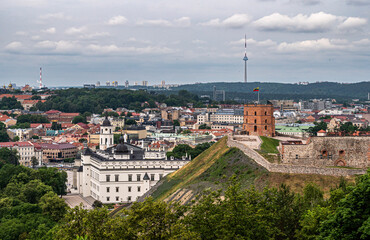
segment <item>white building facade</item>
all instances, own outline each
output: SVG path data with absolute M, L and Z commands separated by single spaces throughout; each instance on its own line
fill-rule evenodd
M 144 194 L 162 178 L 167 175 L 187 164 L 190 160 L 185 158 L 181 159 L 167 159 L 165 152 L 157 152 L 147 151 L 144 149 L 130 144 L 121 136 L 119 145 L 107 147 L 105 150 L 100 149 L 95 152 L 87 148 L 81 157 L 81 165 L 77 174 L 77 181 L 75 181 L 80 194 L 84 197 L 91 197 L 104 203 L 125 203 L 135 201 Z

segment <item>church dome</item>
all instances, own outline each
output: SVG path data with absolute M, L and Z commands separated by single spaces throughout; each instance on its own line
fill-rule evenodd
M 119 140 L 119 144 L 116 147 L 116 148 L 115 152 L 118 153 L 124 153 L 128 152 L 128 148 L 127 147 L 124 143 L 124 139 L 122 135 L 121 136 Z
M 108 117 L 106 117 L 102 124 L 102 126 L 111 126 L 111 124 L 109 120 L 108 121 Z

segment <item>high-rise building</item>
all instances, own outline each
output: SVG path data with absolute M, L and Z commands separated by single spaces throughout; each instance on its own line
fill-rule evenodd
M 161 82 L 161 87 L 164 88 L 165 86 L 165 81 L 163 79 Z
M 125 82 L 125 88 L 128 88 L 129 86 L 129 81 L 127 79 Z
M 142 86 L 146 86 L 145 87 L 148 85 L 148 81 L 142 81 Z

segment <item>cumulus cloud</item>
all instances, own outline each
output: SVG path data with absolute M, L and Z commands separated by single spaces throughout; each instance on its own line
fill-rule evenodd
M 106 32 L 94 32 L 96 33 L 83 34 L 78 37 L 81 39 L 94 39 L 101 38 L 105 37 L 110 36 L 110 33 Z
M 41 53 L 55 54 L 77 54 L 82 48 L 82 47 L 78 42 L 72 41 L 67 41 L 63 40 L 57 41 L 51 41 L 48 40 L 44 41 L 40 41 L 33 46 L 37 49 L 41 50 Z
M 367 39 L 363 39 L 356 41 L 354 41 L 353 44 L 357 46 L 370 46 L 370 40 L 366 38 Z
M 253 45 L 261 47 L 272 47 L 277 45 L 277 43 L 276 42 L 271 40 L 272 39 L 267 39 L 262 41 L 258 41 L 254 39 L 250 38 L 248 39 L 247 40 L 247 45 Z M 242 39 L 236 41 L 232 41 L 231 40 L 230 45 L 243 45 L 244 47 L 245 40 L 243 37 Z
M 346 0 L 346 3 L 349 5 L 361 5 L 359 6 L 366 5 L 370 5 L 370 0 Z
M 108 24 L 111 25 L 123 25 L 127 23 L 128 21 L 129 20 L 125 17 L 120 15 L 116 16 L 115 16 L 110 19 L 109 18 Z
M 74 27 L 72 27 L 67 29 L 66 28 L 65 33 L 71 35 L 76 34 L 80 34 L 86 31 L 86 27 L 82 27 L 78 28 Z
M 299 41 L 290 43 L 284 42 L 280 43 L 277 47 L 277 51 L 282 52 L 300 52 L 312 51 L 333 50 L 345 49 L 347 45 L 342 43 L 345 43 L 337 39 L 320 38 L 322 39 L 315 40 L 311 40 Z
M 360 28 L 367 24 L 367 20 L 363 18 L 354 17 L 350 17 L 348 18 L 338 26 L 339 29 L 344 30 L 352 30 Z
M 56 33 L 56 28 L 52 27 L 47 29 L 41 30 L 43 33 L 53 34 Z
M 64 13 L 60 12 L 58 13 L 51 13 L 39 16 L 39 19 L 46 20 L 53 19 L 66 20 L 70 20 L 71 18 L 70 16 L 66 16 Z
M 167 20 L 163 19 L 158 19 L 140 20 L 135 23 L 139 26 L 144 26 L 163 27 L 188 27 L 191 25 L 191 21 L 189 17 L 180 17 L 182 18 L 175 19 L 172 21 Z
M 253 22 L 254 26 L 261 30 L 268 31 L 279 31 L 302 32 L 321 32 L 330 29 L 342 18 L 337 16 L 323 12 L 319 12 L 308 15 L 299 14 L 293 17 L 289 17 L 289 16 L 278 13 L 274 13 L 268 16 L 263 17 Z
M 191 25 L 191 21 L 189 17 L 182 17 L 174 20 L 174 24 L 181 27 L 189 27 Z
M 206 22 L 200 23 L 200 25 L 205 26 L 218 27 L 237 28 L 241 28 L 243 27 L 251 21 L 251 18 L 246 14 L 235 14 L 221 21 L 219 18 L 213 19 L 210 20 Z
M 92 44 L 86 47 L 89 53 L 90 54 L 167 54 L 175 52 L 175 50 L 165 47 L 152 46 L 142 47 L 120 47 L 114 44 L 110 45 L 104 45 Z
M 23 45 L 22 43 L 17 41 L 14 41 L 10 43 L 5 46 L 5 50 L 6 50 L 10 52 L 17 52 L 22 50 L 23 49 Z

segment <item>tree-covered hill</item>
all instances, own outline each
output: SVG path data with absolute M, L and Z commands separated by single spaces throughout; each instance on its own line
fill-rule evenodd
M 260 97 L 263 99 L 299 99 L 324 98 L 353 99 L 351 98 L 367 99 L 367 95 L 370 90 L 370 81 L 362 82 L 357 83 L 345 84 L 330 82 L 312 83 L 308 85 L 304 85 L 281 83 L 255 82 L 246 83 L 238 82 L 226 82 L 204 83 L 182 85 L 173 89 L 174 91 L 179 90 L 187 90 L 194 93 L 206 93 L 211 94 L 215 85 L 217 90 L 225 90 L 227 98 L 232 99 L 236 97 L 244 99 L 252 99 L 256 97 L 252 90 L 258 86 L 260 89 Z
M 156 107 L 156 102 L 165 103 L 169 106 L 186 106 L 187 103 L 191 102 L 200 106 L 201 104 L 197 95 L 188 92 L 184 90 L 180 91 L 176 94 L 165 95 L 154 92 L 149 92 L 141 90 L 134 91 L 130 90 L 108 89 L 101 88 L 99 89 L 89 89 L 69 88 L 71 89 L 53 91 L 55 92 L 45 103 L 37 103 L 36 107 L 38 110 L 45 111 L 52 109 L 59 110 L 65 112 L 76 112 L 83 113 L 87 112 L 94 113 L 101 113 L 106 108 L 112 108 L 114 109 L 122 107 L 139 111 L 146 107 Z

